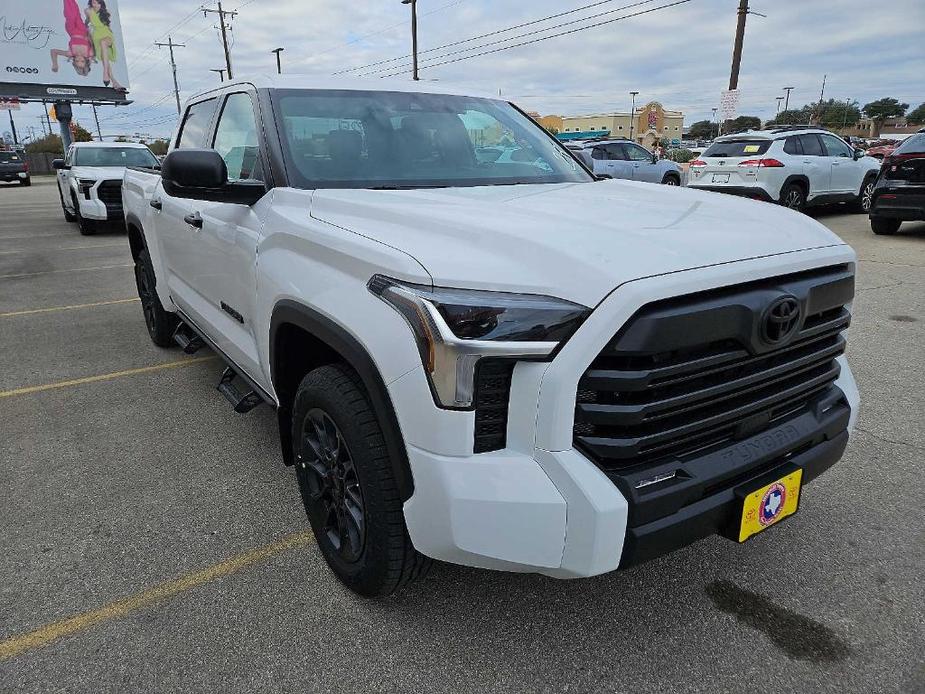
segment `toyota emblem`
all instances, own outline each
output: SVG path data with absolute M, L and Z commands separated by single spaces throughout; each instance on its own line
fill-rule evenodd
M 800 325 L 801 309 L 799 301 L 794 296 L 786 295 L 774 300 L 764 313 L 761 325 L 761 337 L 767 344 L 778 345 L 789 339 Z

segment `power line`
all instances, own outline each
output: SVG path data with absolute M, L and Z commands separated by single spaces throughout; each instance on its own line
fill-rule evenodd
M 419 52 L 419 55 L 435 52 L 439 50 L 486 38 L 554 19 L 570 14 L 613 2 L 614 0 L 597 0 L 599 1 L 584 6 L 561 12 L 505 28 L 445 44 Z M 383 60 L 333 73 L 333 75 L 337 75 L 372 67 L 391 63 L 411 57 L 411 54 L 389 59 Z M 645 4 L 655 0 L 646 0 L 636 4 Z
M 623 20 L 647 14 L 691 2 L 693 0 L 677 0 L 673 2 L 607 20 L 546 36 L 496 48 L 486 51 L 439 62 L 431 63 L 420 67 L 430 68 L 454 63 L 515 48 L 533 44 L 550 39 L 572 34 L 585 30 L 611 24 Z M 403 74 L 404 70 L 383 76 L 392 77 Z M 476 46 L 470 50 L 477 50 L 485 46 Z M 541 31 L 530 33 L 543 33 Z
M 505 43 L 505 42 L 543 33 L 567 26 L 576 24 L 643 5 L 649 4 L 655 0 L 641 0 L 636 2 L 589 16 L 553 25 L 521 34 L 507 37 L 473 47 L 452 51 L 433 58 L 440 59 L 455 55 L 467 53 L 478 49 Z M 370 76 L 393 69 L 395 65 L 370 72 L 363 76 Z M 502 33 L 511 29 L 493 32 L 494 33 Z M 430 49 L 430 53 L 438 49 Z M 608 2 L 613 0 L 603 0 Z

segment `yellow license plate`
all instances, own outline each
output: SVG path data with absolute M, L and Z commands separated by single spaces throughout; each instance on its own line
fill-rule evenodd
M 744 499 L 738 539 L 740 543 L 796 512 L 798 507 L 801 488 L 802 469 L 797 469 L 787 475 L 748 494 Z

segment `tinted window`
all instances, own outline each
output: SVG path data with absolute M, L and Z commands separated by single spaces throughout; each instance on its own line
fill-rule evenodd
M 651 161 L 652 155 L 649 151 L 641 147 L 634 145 L 626 145 L 626 149 L 630 160 L 635 161 Z
M 820 136 L 825 148 L 827 156 L 834 157 L 842 157 L 851 158 L 853 155 L 853 150 L 840 139 L 832 135 L 822 134 Z
M 803 153 L 799 137 L 791 137 L 787 137 L 783 148 L 785 153 L 793 155 L 799 155 Z
M 17 163 L 22 162 L 22 158 L 18 153 L 14 152 L 7 152 L 3 151 L 5 152 L 0 152 L 0 163 Z
M 176 148 L 207 148 L 208 129 L 217 105 L 217 99 L 213 98 L 208 100 L 190 105 L 187 110 L 176 146 Z
M 895 154 L 914 153 L 920 153 L 925 152 L 925 133 L 921 133 L 910 136 L 894 151 Z
M 263 179 L 260 169 L 259 146 L 255 116 L 250 98 L 245 92 L 228 95 L 217 125 L 213 147 L 224 159 L 227 167 L 229 180 Z
M 623 144 L 609 144 L 605 146 L 608 156 L 607 158 L 611 160 L 626 160 L 627 156 Z
M 803 154 L 806 156 L 824 156 L 823 148 L 818 136 L 813 134 L 811 135 L 801 135 L 800 140 L 803 150 Z
M 737 139 L 714 142 L 703 154 L 702 157 L 744 157 L 764 154 L 770 146 L 771 141 L 766 139 Z
M 272 94 L 277 103 L 284 154 L 293 186 L 307 188 L 356 188 L 500 185 L 591 181 L 589 174 L 538 125 L 509 104 L 500 100 L 437 94 L 335 90 L 278 90 Z M 495 161 L 479 161 L 476 148 L 498 147 L 502 152 Z
M 598 146 L 593 148 L 591 153 L 592 159 L 599 160 L 605 160 L 610 158 L 604 146 Z
M 76 147 L 74 157 L 74 165 L 81 166 L 110 167 L 124 167 L 128 166 L 147 167 L 153 167 L 158 163 L 153 154 L 146 148 L 132 147 Z

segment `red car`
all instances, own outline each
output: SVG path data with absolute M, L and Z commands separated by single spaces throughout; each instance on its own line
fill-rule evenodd
M 885 157 L 891 155 L 895 149 L 899 146 L 899 142 L 895 140 L 881 140 L 876 143 L 876 145 L 867 149 L 867 155 L 881 160 Z

